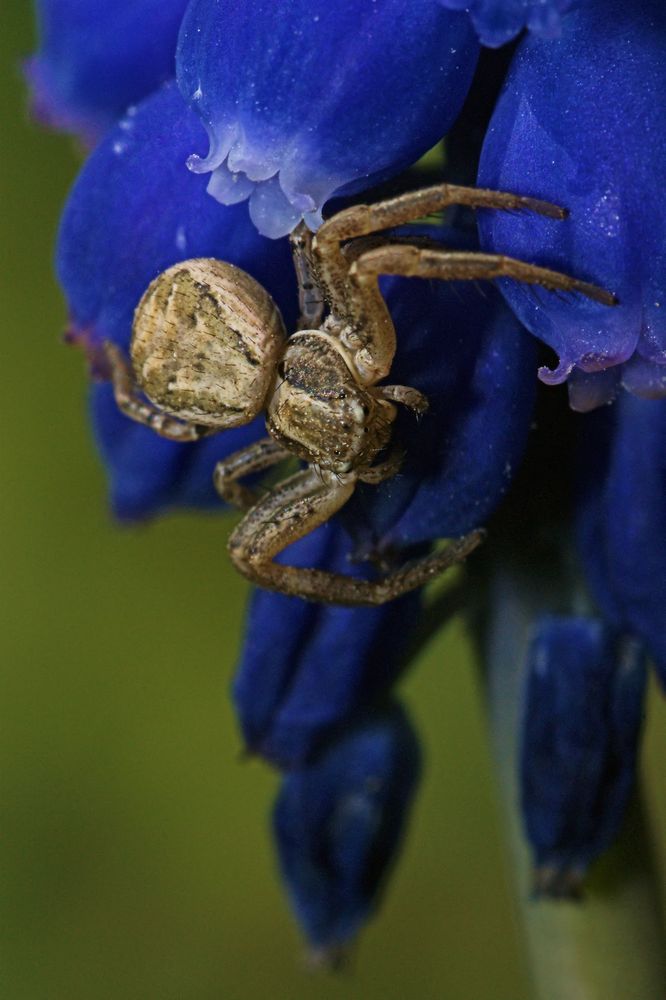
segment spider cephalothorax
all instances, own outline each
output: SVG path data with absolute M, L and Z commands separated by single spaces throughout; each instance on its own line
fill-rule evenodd
M 366 237 L 460 203 L 471 207 L 534 211 L 558 219 L 566 214 L 555 205 L 507 193 L 440 185 L 375 204 L 354 206 L 328 219 L 314 236 L 301 224 L 292 236 L 292 246 L 299 283 L 301 314 L 297 332 L 287 338 L 280 313 L 265 289 L 239 268 L 214 259 L 188 260 L 170 267 L 151 283 L 136 310 L 131 347 L 132 371 L 116 346 L 107 345 L 117 403 L 123 412 L 172 440 L 188 441 L 248 422 L 264 409 L 269 436 L 217 464 L 213 479 L 222 498 L 249 510 L 228 541 L 231 556 L 238 569 L 256 584 L 308 599 L 343 604 L 380 604 L 422 584 L 455 562 L 462 560 L 481 540 L 482 530 L 473 531 L 447 547 L 373 581 L 274 563 L 274 556 L 334 515 L 350 497 L 358 481 L 377 483 L 397 472 L 401 455 L 390 450 L 391 426 L 399 403 L 420 413 L 428 404 L 417 388 L 380 384 L 389 374 L 395 351 L 395 329 L 377 283 L 381 273 L 448 280 L 478 280 L 506 277 L 552 289 L 576 291 L 609 305 L 615 301 L 611 293 L 557 272 L 498 255 L 448 251 L 439 247 L 406 242 L 404 237 Z M 309 465 L 259 498 L 238 481 L 295 454 Z
M 278 367 L 278 381 L 269 397 L 267 408 L 267 428 L 272 436 L 300 458 L 330 471 L 344 473 L 370 466 L 376 455 L 388 445 L 392 423 L 396 415 L 395 406 L 361 384 L 350 358 L 338 340 L 329 334 L 315 331 L 301 331 L 290 338 L 283 358 Z

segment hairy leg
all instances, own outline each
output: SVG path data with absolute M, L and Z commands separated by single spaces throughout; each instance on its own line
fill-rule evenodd
M 612 293 L 595 285 L 556 271 L 502 255 L 471 252 L 425 249 L 401 245 L 389 246 L 374 249 L 363 255 L 351 266 L 349 277 L 351 282 L 362 288 L 375 288 L 378 276 L 390 274 L 444 280 L 490 280 L 503 277 L 509 277 L 524 283 L 539 285 L 547 289 L 578 293 L 605 305 L 610 306 L 617 304 L 617 299 Z
M 311 241 L 310 252 L 317 265 L 324 283 L 331 291 L 340 304 L 347 303 L 346 279 L 348 267 L 344 252 L 340 246 L 341 242 L 365 236 L 390 228 L 400 226 L 443 210 L 454 205 L 462 205 L 477 209 L 481 208 L 514 211 L 530 211 L 557 219 L 564 219 L 567 214 L 566 210 L 548 202 L 511 193 L 443 184 L 409 192 L 374 204 L 353 206 L 338 213 L 324 223 Z
M 595 285 L 552 270 L 505 256 L 475 252 L 463 252 L 390 244 L 375 248 L 361 255 L 350 267 L 347 282 L 350 288 L 355 289 L 357 302 L 366 304 L 366 316 L 381 297 L 378 282 L 379 275 L 399 275 L 444 280 L 489 280 L 506 277 L 552 290 L 578 293 L 610 307 L 618 302 L 612 293 Z M 351 346 L 355 352 L 354 362 L 362 378 L 369 384 L 374 384 L 389 373 L 395 350 L 395 337 L 388 336 L 380 323 L 367 323 L 360 328 L 367 333 Z
M 322 321 L 324 306 L 324 295 L 314 272 L 312 256 L 312 246 L 313 234 L 302 221 L 289 236 L 298 285 L 300 314 L 297 330 L 307 330 L 318 329 Z
M 358 479 L 364 483 L 376 485 L 395 475 L 399 471 L 405 456 L 405 450 L 395 446 L 385 461 L 356 472 Z
M 175 442 L 193 442 L 217 432 L 216 428 L 181 421 L 165 413 L 141 397 L 129 363 L 120 349 L 109 341 L 104 343 L 104 352 L 111 371 L 111 377 L 116 403 L 121 412 L 131 419 L 150 428 L 159 435 Z
M 456 204 L 478 209 L 493 209 L 509 211 L 532 211 L 558 220 L 567 216 L 566 210 L 547 202 L 510 193 L 442 184 L 401 195 L 373 205 L 358 205 L 340 212 L 324 223 L 313 240 L 311 250 L 322 280 L 328 289 L 333 303 L 333 311 L 342 319 L 340 337 L 354 356 L 354 362 L 362 379 L 370 386 L 388 375 L 395 350 L 395 332 L 376 282 L 349 281 L 355 265 L 349 265 L 340 242 L 365 237 L 380 230 L 405 224 Z M 613 297 L 595 286 L 569 279 L 567 285 L 555 281 L 552 287 L 579 291 L 610 304 Z M 382 253 L 382 247 L 360 254 L 359 261 Z M 487 263 L 484 272 L 476 278 L 504 276 L 506 272 L 492 274 Z M 542 278 L 547 281 L 556 273 L 540 268 Z M 404 270 L 385 270 L 381 273 L 407 274 Z M 515 271 L 510 276 L 526 281 Z M 536 272 L 532 272 L 532 281 L 544 283 L 536 278 Z M 431 252 L 436 255 L 441 251 L 421 250 L 425 254 Z
M 387 385 L 385 386 L 379 386 L 378 390 L 384 399 L 400 404 L 412 410 L 415 414 L 420 415 L 424 414 L 429 408 L 429 403 L 427 397 L 418 390 L 412 387 L 399 385 Z
M 466 557 L 482 541 L 483 531 L 474 532 L 455 542 L 446 549 L 421 559 L 377 581 L 370 581 L 320 570 L 287 566 L 276 563 L 272 560 L 289 545 L 307 534 L 330 518 L 351 496 L 355 484 L 353 480 L 340 480 L 333 474 L 311 468 L 292 477 L 253 507 L 233 533 L 229 541 L 229 550 L 232 560 L 240 572 L 258 586 L 308 600 L 334 604 L 372 606 L 382 604 L 424 584 L 450 566 Z
M 477 209 L 493 209 L 509 211 L 530 211 L 555 219 L 564 219 L 568 215 L 567 210 L 549 202 L 508 192 L 454 185 L 444 183 L 416 190 L 374 204 L 353 206 L 338 213 L 324 223 L 317 233 L 315 241 L 320 251 L 331 242 L 339 242 L 409 223 L 441 211 L 453 205 L 462 205 Z
M 266 437 L 218 462 L 215 468 L 213 478 L 216 490 L 225 501 L 232 505 L 247 510 L 259 501 L 259 495 L 252 490 L 240 484 L 238 480 L 253 473 L 263 471 L 292 455 L 289 451 L 271 437 Z

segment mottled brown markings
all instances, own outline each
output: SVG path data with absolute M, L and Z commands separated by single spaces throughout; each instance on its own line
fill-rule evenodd
M 252 278 L 233 266 L 218 261 L 194 260 L 167 270 L 150 285 L 137 309 L 132 346 L 132 354 L 137 382 L 156 406 L 185 420 L 194 420 L 219 429 L 245 422 L 261 410 L 270 388 L 271 366 L 282 352 L 285 335 L 281 317 L 269 296 Z

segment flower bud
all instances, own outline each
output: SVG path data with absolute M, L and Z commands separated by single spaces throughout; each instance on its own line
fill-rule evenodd
M 298 921 L 310 943 L 315 959 L 332 962 L 351 941 L 376 907 L 379 892 L 399 848 L 419 773 L 419 746 L 402 707 L 394 704 L 382 712 L 366 718 L 331 744 L 315 762 L 286 776 L 274 810 L 274 829 L 280 866 Z
M 528 653 L 521 755 L 521 783 L 523 818 L 536 863 L 535 890 L 553 896 L 576 896 L 586 869 L 613 841 L 619 830 L 635 778 L 636 753 L 642 718 L 646 675 L 644 656 L 637 642 L 619 636 L 596 619 L 545 615 L 537 623 Z
M 666 490 L 666 400 L 641 400 L 623 392 L 613 407 L 599 412 L 587 419 L 580 442 L 579 469 L 579 493 L 576 516 L 578 546 L 593 596 L 610 624 L 638 637 L 645 645 L 658 670 L 662 684 L 666 690 Z

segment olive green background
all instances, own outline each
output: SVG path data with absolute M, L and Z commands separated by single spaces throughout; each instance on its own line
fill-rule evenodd
M 338 977 L 304 972 L 301 942 L 279 886 L 266 822 L 277 778 L 264 764 L 239 762 L 240 743 L 226 692 L 240 645 L 247 586 L 230 568 L 225 555 L 226 517 L 181 514 L 140 528 L 119 528 L 108 515 L 104 474 L 93 448 L 86 412 L 84 359 L 60 343 L 65 310 L 52 273 L 54 237 L 60 208 L 79 161 L 72 141 L 31 126 L 18 64 L 32 46 L 29 4 L 3 9 L 1 277 L 2 437 L 0 656 L 2 672 L 2 951 L 0 990 L 3 1000 L 145 1000 L 248 1000 L 262 994 L 278 1000 L 361 998 L 365 1000 L 528 1000 L 530 992 L 504 861 L 480 691 L 461 626 L 453 625 L 432 642 L 402 687 L 426 747 L 427 767 L 404 852 L 379 914 L 363 935 L 351 968 Z M 661 844 L 664 840 L 664 706 L 654 698 L 648 733 L 650 798 Z

